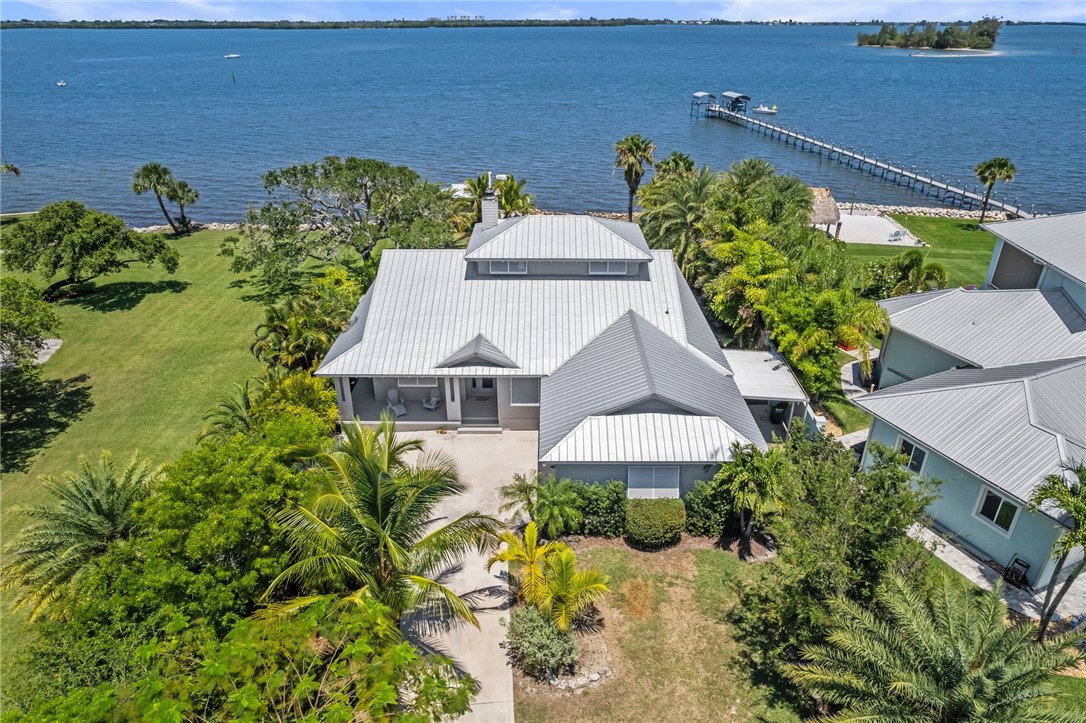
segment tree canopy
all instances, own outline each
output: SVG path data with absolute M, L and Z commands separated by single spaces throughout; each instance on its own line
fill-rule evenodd
M 45 338 L 55 333 L 61 322 L 50 304 L 42 299 L 40 290 L 28 280 L 4 276 L 0 281 L 0 358 L 6 363 L 25 366 L 33 362 L 38 352 L 45 347 Z

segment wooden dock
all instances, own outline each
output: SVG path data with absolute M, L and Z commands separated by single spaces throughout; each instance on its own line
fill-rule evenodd
M 952 185 L 948 180 L 937 180 L 918 173 L 916 164 L 909 169 L 864 154 L 863 150 L 856 152 L 854 148 L 845 148 L 822 139 L 812 137 L 795 130 L 776 125 L 751 116 L 714 104 L 702 107 L 702 114 L 708 117 L 719 118 L 746 127 L 750 130 L 828 159 L 921 194 L 948 204 L 968 210 L 980 209 L 983 202 L 983 190 L 976 186 L 972 191 Z M 988 204 L 990 210 L 1002 211 L 1014 217 L 1031 218 L 1034 213 L 1024 211 L 1015 203 L 1009 203 L 990 198 Z

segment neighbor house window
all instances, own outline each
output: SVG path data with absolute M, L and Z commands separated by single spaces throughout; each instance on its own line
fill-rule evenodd
M 906 439 L 901 439 L 898 448 L 900 452 L 908 458 L 908 460 L 905 466 L 911 471 L 919 474 L 922 470 L 926 456 L 926 451 Z
M 626 275 L 628 272 L 627 262 L 599 261 L 591 261 L 589 264 L 589 273 L 597 275 Z
M 1019 508 L 1017 504 L 990 490 L 984 489 L 981 494 L 976 515 L 1005 532 L 1010 533 Z
M 538 406 L 540 398 L 540 381 L 538 378 L 526 379 L 521 379 L 515 378 L 511 380 L 511 395 L 510 404 L 515 405 Z
M 490 261 L 489 267 L 491 274 L 527 274 L 527 263 L 524 261 Z
M 628 498 L 679 498 L 679 466 L 629 466 L 628 471 L 628 483 L 627 488 Z
M 397 377 L 397 387 L 437 387 L 438 383 L 436 377 Z

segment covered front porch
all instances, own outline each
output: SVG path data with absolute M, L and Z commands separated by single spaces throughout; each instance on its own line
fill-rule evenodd
M 401 402 L 403 412 L 395 418 L 400 429 L 416 430 L 453 429 L 463 426 L 495 426 L 499 424 L 498 403 L 495 379 L 447 377 L 347 377 L 334 379 L 342 420 L 357 419 L 365 424 L 377 424 L 382 413 L 390 410 L 390 391 Z M 437 407 L 431 410 L 423 404 L 430 398 L 436 389 Z

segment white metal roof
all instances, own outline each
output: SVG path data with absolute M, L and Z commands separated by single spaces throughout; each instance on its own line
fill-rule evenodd
M 531 215 L 503 221 L 485 231 L 480 224 L 476 226 L 468 246 L 465 258 L 469 260 L 579 260 L 652 261 L 652 255 L 638 224 L 579 215 Z
M 1050 359 L 1065 359 L 1086 354 L 1086 317 L 1062 290 L 967 290 L 958 289 L 916 295 L 909 304 L 910 296 L 880 302 L 889 314 L 893 331 L 900 331 L 941 349 L 973 365 L 982 367 L 1001 366 Z
M 723 352 L 733 373 L 734 379 L 743 397 L 749 400 L 796 401 L 808 401 L 808 397 L 782 356 L 776 352 L 732 349 L 724 349 Z
M 748 441 L 718 417 L 657 413 L 637 413 L 587 417 L 540 460 L 544 463 L 716 463 L 730 460 L 733 442 L 743 444 Z
M 1086 211 L 985 224 L 985 228 L 1030 255 L 1045 262 L 1070 277 L 1086 284 Z

